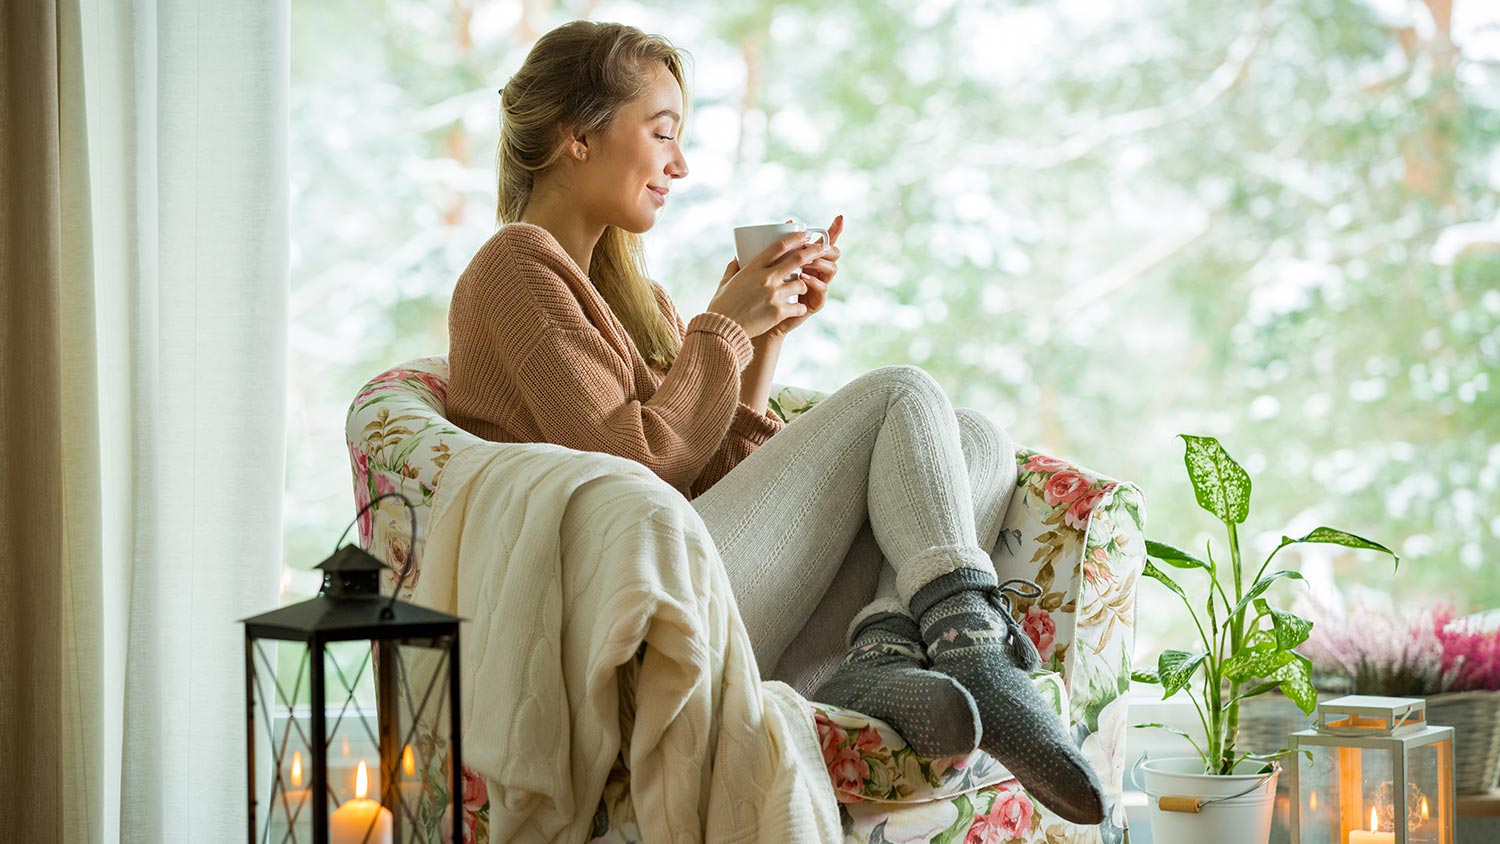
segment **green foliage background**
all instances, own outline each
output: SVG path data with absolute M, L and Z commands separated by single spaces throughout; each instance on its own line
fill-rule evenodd
M 685 147 L 690 169 L 650 234 L 651 267 L 688 317 L 702 309 L 732 252 L 731 226 L 792 216 L 816 226 L 845 214 L 841 267 L 828 308 L 789 339 L 777 380 L 831 390 L 871 367 L 912 362 L 935 374 L 956 402 L 988 412 L 1018 440 L 1144 487 L 1151 532 L 1201 544 L 1211 534 L 1182 478 L 1180 432 L 1218 436 L 1256 480 L 1256 504 L 1244 529 L 1250 555 L 1320 524 L 1336 524 L 1389 545 L 1406 560 L 1397 576 L 1346 549 L 1316 548 L 1283 555 L 1313 582 L 1386 584 L 1413 598 L 1450 597 L 1463 609 L 1500 605 L 1500 207 L 1500 24 L 1473 21 L 1484 1 L 1418 3 L 1400 14 L 1364 0 L 1138 0 L 1129 3 L 1007 2 L 544 3 L 326 0 L 293 5 L 293 336 L 286 600 L 316 588 L 303 571 L 324 557 L 354 509 L 342 424 L 347 404 L 367 378 L 409 357 L 446 352 L 446 303 L 456 277 L 493 230 L 498 91 L 542 32 L 573 17 L 619 20 L 665 35 L 693 57 Z M 1142 654 L 1173 633 L 1156 613 L 1143 613 Z

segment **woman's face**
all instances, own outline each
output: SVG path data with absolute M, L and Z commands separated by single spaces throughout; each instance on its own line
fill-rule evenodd
M 668 200 L 666 194 L 673 180 L 685 177 L 689 171 L 677 139 L 683 110 L 682 92 L 675 78 L 662 63 L 656 63 L 654 76 L 646 92 L 623 108 L 612 125 L 594 142 L 587 143 L 588 160 L 575 160 L 575 183 L 599 221 L 635 233 L 642 233 L 653 227 L 657 214 Z

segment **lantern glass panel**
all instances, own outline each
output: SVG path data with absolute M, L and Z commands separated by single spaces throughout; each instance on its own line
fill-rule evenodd
M 1311 752 L 1311 762 L 1299 754 L 1296 760 L 1298 770 L 1299 830 L 1300 844 L 1356 844 L 1362 836 L 1350 836 L 1355 831 L 1370 831 L 1373 811 L 1376 830 L 1392 831 L 1391 796 L 1395 762 L 1393 748 L 1380 748 L 1302 744 L 1299 749 Z
M 1452 828 L 1453 820 L 1448 808 L 1451 785 L 1446 774 L 1451 768 L 1447 754 L 1451 753 L 1451 742 L 1442 740 L 1410 748 L 1407 759 L 1409 788 L 1409 841 L 1424 844 L 1437 844 L 1453 840 Z
M 256 842 L 312 841 L 312 797 L 313 761 L 310 714 L 310 650 L 304 642 L 254 639 L 251 646 L 252 736 L 256 778 L 253 788 L 256 810 Z
M 378 651 L 377 664 L 390 654 L 392 671 L 379 673 L 389 685 L 377 691 L 381 727 L 387 734 L 386 746 L 391 748 L 388 767 L 391 786 L 391 806 L 401 831 L 397 838 L 403 842 L 448 842 L 452 837 L 453 821 L 450 813 L 454 794 L 450 754 L 452 737 L 450 667 L 451 637 L 389 641 Z
M 452 734 L 450 668 L 452 636 L 413 639 L 333 641 L 322 650 L 324 731 L 328 780 L 324 794 L 331 841 L 356 840 L 417 844 L 451 841 L 453 824 L 450 808 L 454 791 L 450 757 Z M 311 844 L 314 840 L 312 800 L 315 771 L 312 680 L 313 650 L 301 642 L 255 639 L 251 640 L 254 756 L 256 764 L 254 841 L 273 844 Z M 362 789 L 359 766 L 365 762 Z

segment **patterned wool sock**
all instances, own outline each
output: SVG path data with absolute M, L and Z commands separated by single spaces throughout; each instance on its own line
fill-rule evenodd
M 856 711 L 878 719 L 893 727 L 919 756 L 932 759 L 969 754 L 979 745 L 981 726 L 980 715 L 970 694 L 952 677 L 922 668 L 924 661 L 917 625 L 897 598 L 876 599 L 850 625 L 851 650 L 832 677 L 813 693 L 812 699 Z
M 1009 614 L 1009 602 L 992 572 L 967 568 L 945 573 L 917 591 L 911 601 L 912 615 L 919 620 L 922 641 L 926 644 L 932 670 L 942 672 L 962 682 L 978 705 L 982 723 L 981 748 L 1013 773 L 1029 793 L 1059 817 L 1077 824 L 1098 824 L 1105 817 L 1102 785 L 1062 722 L 1033 685 L 1028 672 L 1040 666 L 1040 656 L 1020 625 Z M 1015 581 L 1007 581 L 1006 590 L 1012 592 Z

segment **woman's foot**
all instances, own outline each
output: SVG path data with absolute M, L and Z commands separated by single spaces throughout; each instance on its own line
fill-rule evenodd
M 1034 687 L 1029 672 L 1042 664 L 1034 645 L 1009 613 L 1009 599 L 1001 593 L 993 572 L 963 567 L 936 578 L 912 595 L 911 604 L 932 670 L 952 676 L 967 688 L 978 707 L 982 724 L 981 748 L 1003 764 L 1039 802 L 1063 819 L 1080 824 L 1099 824 L 1104 818 L 1104 795 L 1097 775 L 1084 758 L 1063 723 Z
M 832 677 L 812 694 L 814 700 L 853 710 L 890 724 L 919 756 L 932 759 L 969 754 L 980 745 L 982 717 L 968 691 L 953 677 L 925 669 L 917 625 L 897 599 L 878 599 L 851 622 L 850 638 L 851 650 Z

